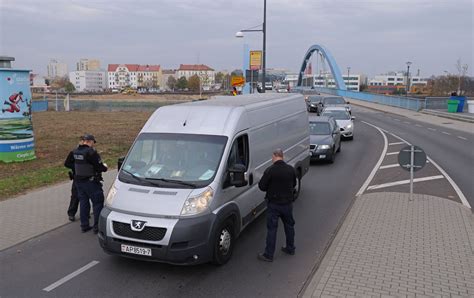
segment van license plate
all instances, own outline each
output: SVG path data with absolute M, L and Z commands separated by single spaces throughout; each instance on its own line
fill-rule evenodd
M 326 158 L 326 155 L 319 155 L 319 158 L 322 159 Z
M 134 254 L 139 255 L 152 256 L 152 252 L 150 248 L 146 248 L 138 247 L 127 245 L 122 244 L 121 246 L 121 250 L 122 252 Z

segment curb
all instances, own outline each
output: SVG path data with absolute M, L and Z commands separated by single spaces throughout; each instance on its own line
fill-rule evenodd
M 420 113 L 421 113 L 434 116 L 438 116 L 438 117 L 450 119 L 455 120 L 471 123 L 474 123 L 474 118 L 470 119 L 470 118 L 465 116 L 461 116 L 457 115 L 458 116 L 448 114 L 443 112 L 441 113 L 429 110 L 421 110 Z

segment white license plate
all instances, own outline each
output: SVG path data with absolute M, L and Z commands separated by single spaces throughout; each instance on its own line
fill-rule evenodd
M 319 158 L 322 159 L 326 158 L 326 155 L 319 155 Z
M 134 254 L 139 255 L 152 256 L 152 252 L 150 248 L 146 248 L 138 247 L 127 245 L 122 244 L 121 246 L 121 250 L 122 252 Z

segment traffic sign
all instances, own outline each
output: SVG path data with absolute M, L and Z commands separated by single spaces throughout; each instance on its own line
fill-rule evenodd
M 250 65 L 249 65 L 251 70 L 260 70 L 262 65 L 262 51 L 250 51 Z
M 242 76 L 232 76 L 231 79 L 231 85 L 234 86 L 241 86 L 245 84 L 245 78 Z
M 426 163 L 426 154 L 420 147 L 416 146 L 406 146 L 399 151 L 398 158 L 398 162 L 401 167 L 409 172 L 413 167 L 413 171 L 417 171 L 424 167 Z M 411 159 L 412 147 L 413 149 L 413 162 Z

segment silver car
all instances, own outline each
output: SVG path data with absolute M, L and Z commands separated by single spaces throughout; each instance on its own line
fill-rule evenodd
M 321 107 L 320 111 L 328 107 L 335 107 L 333 106 L 344 107 L 351 115 L 351 107 L 350 102 L 346 101 L 343 96 L 324 96 L 321 102 Z
M 352 140 L 354 136 L 354 121 L 355 117 L 350 115 L 346 108 L 342 107 L 328 107 L 323 110 L 321 115 L 324 116 L 333 117 L 336 121 L 340 129 L 342 136 L 345 138 Z

